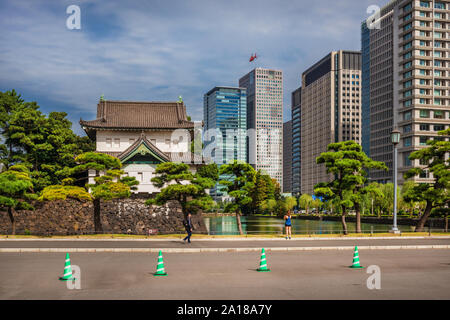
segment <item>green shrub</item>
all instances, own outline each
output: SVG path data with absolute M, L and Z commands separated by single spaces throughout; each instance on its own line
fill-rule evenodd
M 76 186 L 56 185 L 45 187 L 38 199 L 40 201 L 66 200 L 68 198 L 76 199 L 81 200 L 92 200 L 91 196 L 84 188 Z

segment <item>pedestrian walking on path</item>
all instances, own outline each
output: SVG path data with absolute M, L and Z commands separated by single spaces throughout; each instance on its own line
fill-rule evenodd
M 193 226 L 192 228 L 191 214 L 189 213 L 188 213 L 187 218 L 184 222 L 185 230 L 186 228 L 187 235 L 183 240 L 185 243 L 187 239 L 189 244 L 190 243 L 192 242 L 190 240 L 192 233 Z
M 284 217 L 285 222 L 286 238 L 287 239 L 291 239 L 291 228 L 292 224 L 291 217 L 291 213 L 289 209 L 287 213 Z

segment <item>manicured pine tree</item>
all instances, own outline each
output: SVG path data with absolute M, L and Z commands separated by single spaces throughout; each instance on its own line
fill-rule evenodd
M 33 193 L 33 185 L 27 168 L 23 165 L 11 165 L 9 169 L 1 173 L 0 174 L 0 206 L 7 209 L 8 215 L 10 219 L 12 227 L 12 233 L 14 236 L 16 232 L 15 215 L 15 210 L 20 209 L 33 209 L 31 202 L 32 200 L 36 199 L 36 194 Z
M 449 190 L 450 184 L 450 160 L 449 156 L 450 150 L 450 128 L 437 133 L 442 138 L 427 141 L 428 147 L 412 152 L 409 157 L 412 160 L 420 160 L 421 166 L 410 169 L 404 176 L 407 179 L 423 174 L 424 175 L 428 173 L 432 178 L 432 182 L 428 183 L 419 183 L 414 186 L 407 196 L 407 200 L 422 201 L 426 202 L 425 209 L 416 226 L 415 231 L 422 232 L 426 222 L 434 208 L 444 208 L 449 206 L 450 202 Z
M 196 173 L 192 172 L 187 164 L 181 163 L 165 162 L 157 165 L 155 172 L 156 176 L 150 180 L 160 191 L 154 199 L 148 199 L 146 202 L 147 205 L 163 205 L 169 201 L 177 201 L 180 203 L 185 220 L 188 213 L 196 213 L 200 210 L 207 210 L 211 208 L 214 203 L 206 190 L 213 188 L 218 178 L 218 170 L 216 164 L 212 164 L 201 166 Z
M 322 196 L 326 200 L 331 200 L 337 204 L 342 210 L 342 224 L 344 234 L 348 234 L 345 218 L 348 209 L 354 207 L 354 203 L 351 196 L 358 192 L 358 187 L 362 187 L 367 182 L 366 173 L 366 169 L 371 169 L 388 170 L 384 163 L 372 160 L 362 151 L 362 147 L 354 141 L 343 141 L 345 142 L 332 143 L 328 145 L 328 152 L 323 153 L 315 160 L 319 164 L 324 164 L 328 173 L 332 174 L 334 177 L 330 182 L 317 184 L 314 189 L 314 193 L 318 196 Z M 357 215 L 357 220 L 361 218 Z
M 250 164 L 240 161 L 235 160 L 231 163 L 220 166 L 220 175 L 227 177 L 219 183 L 227 187 L 226 189 L 229 196 L 233 198 L 232 204 L 228 208 L 235 212 L 238 229 L 240 234 L 243 234 L 240 216 L 244 207 L 249 205 L 252 201 L 251 192 L 254 187 L 254 180 L 256 172 Z

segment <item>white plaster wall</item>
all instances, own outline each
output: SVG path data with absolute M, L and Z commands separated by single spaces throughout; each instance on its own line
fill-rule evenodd
M 190 150 L 190 136 L 188 131 L 179 129 L 175 131 L 152 131 L 144 132 L 147 139 L 156 144 L 157 148 L 164 152 L 185 152 Z M 141 131 L 119 131 L 97 130 L 96 149 L 97 151 L 106 152 L 121 152 L 125 150 L 135 141 L 140 137 Z M 115 139 L 120 139 L 120 144 L 118 147 L 115 143 Z M 111 138 L 111 146 L 107 145 L 107 139 Z M 134 141 L 130 141 L 130 139 L 134 139 Z M 153 138 L 156 141 L 152 141 Z
M 139 181 L 139 185 L 137 185 L 137 190 L 132 192 L 139 193 L 157 193 L 161 190 L 152 184 L 151 180 L 155 175 L 155 170 L 157 165 L 153 164 L 129 164 L 122 167 L 127 176 L 135 177 Z M 89 183 L 94 184 L 95 170 L 89 170 Z M 196 166 L 190 164 L 190 171 L 195 174 L 196 171 Z M 142 172 L 142 175 L 137 174 Z M 101 176 L 104 173 L 100 173 Z

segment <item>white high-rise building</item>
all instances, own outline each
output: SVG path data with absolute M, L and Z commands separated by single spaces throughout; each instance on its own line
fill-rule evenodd
M 282 185 L 283 177 L 283 167 L 282 163 L 283 159 L 283 84 L 282 71 L 262 68 L 255 68 L 239 80 L 239 87 L 247 88 L 247 126 L 249 131 L 248 152 L 248 162 L 258 170 L 268 174 Z
M 386 171 L 374 170 L 370 172 L 370 180 L 383 183 L 392 181 L 393 157 L 393 146 L 389 136 L 394 128 L 401 131 L 401 140 L 398 146 L 398 159 L 399 183 L 403 183 L 403 174 L 411 168 L 424 166 L 419 160 L 410 160 L 409 156 L 412 152 L 427 147 L 427 140 L 446 139 L 438 135 L 439 131 L 447 129 L 450 125 L 450 0 L 433 1 L 403 0 L 396 0 L 390 2 L 381 9 L 379 18 L 368 25 L 365 20 L 362 25 L 362 35 L 363 115 L 363 145 L 366 152 L 372 159 L 385 162 L 390 170 Z M 427 172 L 413 179 L 417 182 L 431 182 L 432 174 Z

